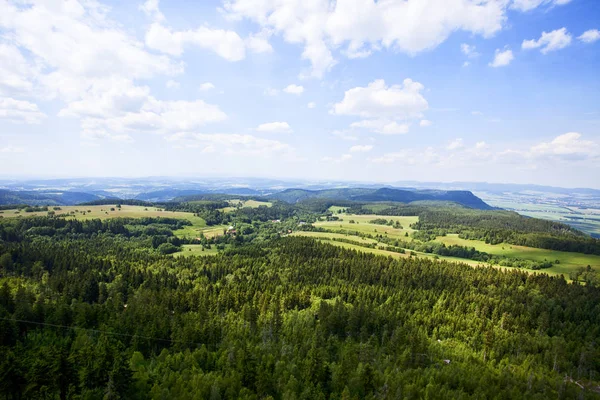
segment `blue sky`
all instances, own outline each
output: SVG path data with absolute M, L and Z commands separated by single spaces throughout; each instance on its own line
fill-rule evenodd
M 270 0 L 97 2 L 90 0 L 0 1 L 0 175 L 5 177 L 126 176 L 243 176 L 392 182 L 402 180 L 507 182 L 600 188 L 600 2 L 592 0 L 337 0 Z

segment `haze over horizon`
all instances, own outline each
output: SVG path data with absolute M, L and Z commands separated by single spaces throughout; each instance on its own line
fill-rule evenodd
M 600 2 L 589 0 L 519 0 L 457 1 L 451 10 L 445 1 L 302 1 L 230 0 L 195 3 L 179 1 L 0 1 L 0 176 L 21 177 L 261 176 L 288 179 L 376 182 L 420 181 L 431 182 L 497 182 L 600 189 Z

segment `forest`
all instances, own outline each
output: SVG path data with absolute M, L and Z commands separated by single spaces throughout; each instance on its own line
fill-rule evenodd
M 307 217 L 302 210 L 285 206 L 237 210 L 224 217 L 248 231 L 235 237 L 221 236 L 229 243 L 225 250 L 214 256 L 175 258 L 161 251 L 162 244 L 180 245 L 182 240 L 171 233 L 187 221 L 167 218 L 80 220 L 52 217 L 0 219 L 0 397 L 11 399 L 190 399 L 194 398 L 301 399 L 424 398 L 539 399 L 600 398 L 600 290 L 596 286 L 514 269 L 507 271 L 420 258 L 393 259 L 340 248 L 301 237 L 281 237 L 267 220 L 288 215 Z M 195 208 L 196 214 L 212 208 Z

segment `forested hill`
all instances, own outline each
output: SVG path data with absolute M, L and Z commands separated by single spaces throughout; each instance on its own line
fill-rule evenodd
M 311 190 L 299 189 L 289 189 L 270 195 L 270 198 L 283 201 L 290 203 L 296 203 L 303 200 L 314 199 L 344 200 L 349 201 L 376 202 L 380 201 L 410 203 L 416 201 L 448 201 L 457 203 L 467 207 L 486 210 L 492 208 L 482 200 L 469 191 L 441 190 L 413 190 L 390 188 L 381 188 L 377 189 L 363 188 L 344 188 L 340 189 Z
M 24 204 L 36 206 L 55 205 L 71 205 L 98 200 L 104 197 L 102 197 L 94 194 L 82 192 L 61 191 L 57 190 L 45 191 L 21 191 L 0 189 L 0 205 L 19 204 Z

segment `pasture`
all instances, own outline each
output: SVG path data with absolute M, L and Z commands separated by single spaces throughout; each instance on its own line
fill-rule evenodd
M 234 211 L 238 208 L 247 208 L 245 207 L 253 208 L 257 208 L 261 206 L 272 207 L 272 202 L 252 200 L 232 199 L 234 200 L 228 200 L 229 206 L 219 209 L 224 212 L 229 212 Z
M 376 235 L 380 234 L 395 238 L 407 240 L 411 240 L 410 236 L 406 237 L 407 232 L 409 235 L 415 230 L 409 227 L 412 224 L 418 222 L 418 217 L 414 216 L 389 216 L 367 215 L 343 214 L 339 216 L 342 220 L 334 221 L 318 221 L 313 225 L 335 231 L 340 231 L 349 230 L 366 234 Z M 382 218 L 387 220 L 398 221 L 402 227 L 402 229 L 392 227 L 394 226 L 374 224 L 369 221 Z
M 203 245 L 182 245 L 182 250 L 172 255 L 176 257 L 199 256 L 206 256 L 215 255 L 219 252 L 214 245 L 209 249 L 205 247 L 203 251 Z
M 527 247 L 508 244 L 499 244 L 495 245 L 487 244 L 483 241 L 462 239 L 457 235 L 453 234 L 443 237 L 439 237 L 435 240 L 449 245 L 457 245 L 469 247 L 473 247 L 477 250 L 494 255 L 498 255 L 536 261 L 553 261 L 557 260 L 561 262 L 550 268 L 542 270 L 545 272 L 551 272 L 559 274 L 566 274 L 580 267 L 585 267 L 589 264 L 593 269 L 600 268 L 600 256 L 579 253 L 567 252 Z

